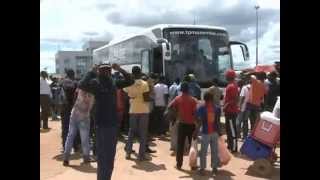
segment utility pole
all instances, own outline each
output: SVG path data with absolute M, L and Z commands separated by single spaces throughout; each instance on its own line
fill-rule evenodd
M 258 64 L 258 31 L 259 33 L 258 28 L 258 9 L 260 8 L 259 5 L 257 5 L 255 6 L 256 12 L 256 67 Z

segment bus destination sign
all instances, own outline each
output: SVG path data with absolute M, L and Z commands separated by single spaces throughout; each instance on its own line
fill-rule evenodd
M 185 30 L 183 31 L 172 31 L 171 30 L 170 35 L 205 35 L 220 36 L 225 36 L 226 38 L 227 34 L 225 33 L 218 32 L 206 31 L 193 31 Z

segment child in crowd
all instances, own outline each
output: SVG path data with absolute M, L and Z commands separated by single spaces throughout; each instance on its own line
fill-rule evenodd
M 201 140 L 200 163 L 200 172 L 199 170 L 200 175 L 204 175 L 204 170 L 206 167 L 206 158 L 208 147 L 210 144 L 211 154 L 211 160 L 212 174 L 216 174 L 218 170 L 216 169 L 219 167 L 220 163 L 218 155 L 218 140 L 220 132 L 219 125 L 219 124 L 216 119 L 218 111 L 213 102 L 213 94 L 207 91 L 204 95 L 204 99 L 205 103 L 199 106 L 197 110 L 197 118 L 198 126 L 201 126 L 201 136 L 202 136 Z

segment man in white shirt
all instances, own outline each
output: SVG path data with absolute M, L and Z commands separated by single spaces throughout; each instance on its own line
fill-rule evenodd
M 48 119 L 50 112 L 50 100 L 52 97 L 52 95 L 50 87 L 48 81 L 48 75 L 46 71 L 41 71 L 40 76 L 40 101 L 41 113 L 40 124 L 40 128 L 42 127 L 41 124 L 42 120 L 43 122 L 43 129 L 49 129 L 48 124 Z
M 177 78 L 173 84 L 169 87 L 169 102 L 171 102 L 178 94 L 178 88 L 180 84 L 180 78 Z
M 170 150 L 175 151 L 176 151 L 177 137 L 177 124 L 179 123 L 171 123 L 169 124 L 170 136 Z M 180 79 L 181 78 L 177 78 L 173 84 L 169 87 L 169 103 L 177 96 L 179 95 Z M 173 155 L 175 155 L 174 151 L 172 154 Z
M 250 87 L 249 80 L 249 76 L 247 75 L 245 75 L 244 80 L 244 84 L 240 92 L 240 112 L 238 115 L 237 120 L 238 138 L 240 138 L 240 134 L 242 130 L 243 132 L 243 137 L 244 139 L 247 137 L 248 133 L 248 116 L 249 114 L 245 111 L 246 109 L 246 105 L 248 101 L 249 97 L 249 91 Z
M 154 114 L 155 127 L 157 128 L 156 133 L 159 135 L 165 135 L 166 131 L 167 131 L 168 127 L 167 127 L 169 123 L 164 122 L 163 115 L 166 107 L 168 103 L 168 96 L 169 98 L 168 90 L 168 86 L 164 83 L 165 79 L 164 76 L 160 76 L 159 81 L 154 87 L 154 99 L 155 103 Z

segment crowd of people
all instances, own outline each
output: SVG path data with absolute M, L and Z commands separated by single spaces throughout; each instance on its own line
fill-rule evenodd
M 247 137 L 258 118 L 261 111 L 272 111 L 280 94 L 280 64 L 276 65 L 275 71 L 269 73 L 259 72 L 242 72 L 239 80 L 234 70 L 225 71 L 225 76 L 228 83 L 224 91 L 220 88 L 218 79 L 213 79 L 209 88 L 203 94 L 194 74 L 186 74 L 183 79 L 177 78 L 171 85 L 167 84 L 164 76 L 153 74 L 147 75 L 142 72 L 140 66 L 134 66 L 131 73 L 127 72 L 117 64 L 101 64 L 93 67 L 82 79 L 77 81 L 73 70 L 66 70 L 66 77 L 62 79 L 51 77 L 49 82 L 48 74 L 43 70 L 40 74 L 40 107 L 41 111 L 40 128 L 49 129 L 47 117 L 51 116 L 53 120 L 61 120 L 62 138 L 63 166 L 69 166 L 69 159 L 72 149 L 76 152 L 81 151 L 84 165 L 97 160 L 97 180 L 111 179 L 117 142 L 124 134 L 128 136 L 125 147 L 126 159 L 132 159 L 131 154 L 135 152 L 133 148 L 134 139 L 137 138 L 139 143 L 138 160 L 143 161 L 150 160 L 148 154 L 157 152 L 149 148 L 150 142 L 156 140 L 155 137 L 163 138 L 170 136 L 170 145 L 171 155 L 176 157 L 176 167 L 179 171 L 182 167 L 184 154 L 189 150 L 192 139 L 201 139 L 200 162 L 200 168 L 199 172 L 202 176 L 206 167 L 206 159 L 208 146 L 210 145 L 212 174 L 216 174 L 220 165 L 218 154 L 218 138 L 226 132 L 228 148 L 231 153 L 238 153 L 238 139 Z M 221 123 L 222 113 L 225 118 L 225 124 Z M 117 72 L 111 75 L 111 69 Z M 93 156 L 89 155 L 92 149 Z

